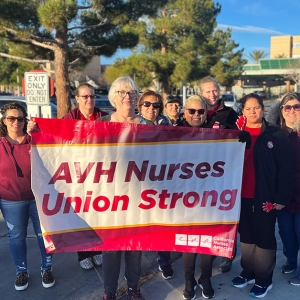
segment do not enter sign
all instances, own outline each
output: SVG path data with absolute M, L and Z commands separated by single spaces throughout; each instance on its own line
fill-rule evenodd
M 27 104 L 36 105 L 49 105 L 50 100 L 49 97 L 49 78 L 47 74 L 48 73 L 38 72 L 25 72 L 25 82 L 26 100 Z

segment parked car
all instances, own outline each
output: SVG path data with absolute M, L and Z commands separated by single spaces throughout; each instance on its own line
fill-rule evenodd
M 266 99 L 266 95 L 265 91 L 254 91 L 253 93 L 257 94 L 261 97 L 263 98 L 261 99 Z
M 9 103 L 16 102 L 23 106 L 26 110 L 28 114 L 28 117 L 34 117 L 53 118 L 57 118 L 57 106 L 51 102 L 49 103 L 50 107 L 50 111 L 48 105 L 44 106 L 31 105 L 27 105 L 25 97 L 21 96 L 0 96 L 0 107 L 4 105 Z
M 233 93 L 225 93 L 221 95 L 221 98 L 224 102 L 227 107 L 232 107 L 239 115 L 241 112 L 241 104 L 239 103 L 238 102 L 235 94 Z
M 107 114 L 111 114 L 115 111 L 116 111 L 115 107 L 112 106 L 110 102 L 106 96 L 99 96 L 101 95 L 96 94 L 95 103 L 95 107 L 97 107 L 103 111 L 109 113 Z M 77 106 L 77 104 L 75 98 L 76 97 L 72 98 L 71 99 L 72 105 L 75 106 L 71 108 L 73 108 Z

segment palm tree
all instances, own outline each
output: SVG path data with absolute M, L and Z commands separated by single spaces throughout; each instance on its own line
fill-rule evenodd
M 259 60 L 264 58 L 269 54 L 267 53 L 263 50 L 253 50 L 252 52 L 247 55 L 245 55 L 257 64 L 259 64 Z
M 275 58 L 287 58 L 286 54 L 282 53 L 283 54 L 278 54 L 273 57 Z

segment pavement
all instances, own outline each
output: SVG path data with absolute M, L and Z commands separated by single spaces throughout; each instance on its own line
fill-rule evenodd
M 40 256 L 36 239 L 31 223 L 29 224 L 27 241 L 28 253 L 29 287 L 23 291 L 14 290 L 15 270 L 8 246 L 8 237 L 5 223 L 0 212 L 0 300 L 7 300 L 35 299 L 52 300 L 76 299 L 81 300 L 102 300 L 103 292 L 103 283 L 102 268 L 98 267 L 91 270 L 84 270 L 79 266 L 76 253 L 60 253 L 54 254 L 53 261 L 53 272 L 56 279 L 56 283 L 52 288 L 46 289 L 42 286 L 40 272 Z M 154 252 L 145 251 L 143 254 L 142 264 L 141 291 L 146 300 L 169 300 L 182 299 L 182 292 L 184 288 L 184 281 L 183 264 L 181 253 L 172 252 L 173 266 L 175 276 L 171 279 L 167 280 L 163 279 L 157 268 L 156 253 Z M 215 300 L 234 300 L 255 299 L 249 295 L 251 285 L 241 289 L 235 288 L 230 285 L 230 281 L 240 273 L 240 250 L 238 241 L 238 249 L 237 254 L 230 272 L 222 274 L 218 272 L 218 268 L 221 258 L 217 258 L 214 262 L 213 271 L 212 284 L 215 290 Z M 266 299 L 279 300 L 285 299 L 294 300 L 300 300 L 300 287 L 291 286 L 288 282 L 289 278 L 294 277 L 294 273 L 286 275 L 280 272 L 281 267 L 285 262 L 285 258 L 282 253 L 282 244 L 277 232 L 278 249 L 277 252 L 277 262 L 273 278 L 273 288 L 267 294 Z M 122 275 L 124 272 L 124 263 L 123 261 L 119 281 L 118 300 L 126 300 L 126 281 Z M 200 264 L 198 255 L 196 271 L 196 280 L 200 275 Z M 196 299 L 204 299 L 201 295 L 201 291 L 199 286 L 196 291 L 197 296 Z

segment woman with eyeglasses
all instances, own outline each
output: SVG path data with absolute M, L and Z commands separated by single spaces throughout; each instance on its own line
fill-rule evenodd
M 241 101 L 243 114 L 237 122 L 237 127 L 250 133 L 252 142 L 249 150 L 246 150 L 244 164 L 241 194 L 241 209 L 239 225 L 240 242 L 242 255 L 240 263 L 242 268 L 240 275 L 234 278 L 230 283 L 237 288 L 242 288 L 250 284 L 254 284 L 250 291 L 251 296 L 259 298 L 264 298 L 273 286 L 272 282 L 273 272 L 276 262 L 276 254 L 277 244 L 275 234 L 275 225 L 278 212 L 284 208 L 289 202 L 292 196 L 293 184 L 293 152 L 289 141 L 283 130 L 279 127 L 268 123 L 264 118 L 264 106 L 262 98 L 256 94 L 252 93 L 243 97 Z
M 290 274 L 296 270 L 296 277 L 290 278 L 289 283 L 296 286 L 300 286 L 300 204 L 300 130 L 300 93 L 289 92 L 284 95 L 281 101 L 275 104 L 270 110 L 268 114 L 268 119 L 274 120 L 283 130 L 288 137 L 294 153 L 294 168 L 295 166 L 294 175 L 294 182 L 293 195 L 291 201 L 284 209 L 280 210 L 277 217 L 279 232 L 283 245 L 283 253 L 287 259 L 285 264 L 281 267 L 281 272 L 285 274 Z
M 215 294 L 214 290 L 211 285 L 212 267 L 212 263 L 215 257 L 210 255 L 204 254 L 200 254 L 200 261 L 201 275 L 197 282 L 195 279 L 195 272 L 197 253 L 184 252 L 183 255 L 184 270 L 185 276 L 185 288 L 183 291 L 183 299 L 191 300 L 196 298 L 196 290 L 198 283 L 202 291 L 202 295 L 205 299 L 213 298 Z M 185 104 L 185 108 L 183 118 L 179 121 L 177 126 L 196 127 L 204 127 L 206 119 L 207 113 L 207 106 L 205 101 L 199 96 L 194 95 L 187 98 Z
M 163 112 L 163 101 L 162 96 L 154 91 L 150 90 L 145 90 L 147 91 L 144 91 L 139 100 L 137 106 L 138 106 L 138 110 L 141 116 L 142 116 L 146 119 L 154 123 L 154 125 L 171 125 L 166 117 L 162 114 Z
M 128 123 L 141 124 L 153 124 L 153 122 L 146 119 L 143 116 L 135 114 L 135 109 L 138 99 L 138 87 L 134 80 L 127 76 L 116 78 L 116 80 L 111 85 L 108 96 L 110 103 L 117 109 L 114 113 L 98 119 L 98 120 L 103 121 Z M 121 264 L 121 259 L 122 251 L 103 251 L 103 263 L 102 267 L 103 271 L 104 289 L 104 293 L 103 300 L 116 300 L 116 295 Z M 138 285 L 141 273 L 141 264 L 142 252 L 130 250 L 131 251 L 124 251 L 125 257 L 125 276 L 127 280 L 128 289 L 127 290 L 127 299 L 144 300 L 144 298 L 141 293 Z
M 87 83 L 81 83 L 76 89 L 75 94 L 75 98 L 77 106 L 77 107 L 72 110 L 63 117 L 63 119 L 68 119 L 91 120 L 95 120 L 103 116 L 107 115 L 107 113 L 100 110 L 99 108 L 95 107 L 95 99 L 96 97 L 95 92 L 93 87 Z
M 41 256 L 41 268 L 42 284 L 46 289 L 51 287 L 56 283 L 52 271 L 52 254 L 47 254 L 45 248 L 38 215 L 37 208 L 33 193 L 31 189 L 30 139 L 30 136 L 26 134 L 27 122 L 27 113 L 24 107 L 17 103 L 11 103 L 3 106 L 0 109 L 2 116 L 0 124 L 0 155 L 1 159 L 0 170 L 0 205 L 3 216 L 7 226 L 9 237 L 9 247 L 15 266 L 17 276 L 15 282 L 15 289 L 18 291 L 25 290 L 28 286 L 27 251 L 26 239 L 29 219 L 31 219 L 37 240 Z
M 103 116 L 107 115 L 107 113 L 100 110 L 99 108 L 95 107 L 95 92 L 93 87 L 87 83 L 82 83 L 76 88 L 75 95 L 75 99 L 78 106 L 72 110 L 63 117 L 63 119 L 93 120 L 93 121 Z M 102 266 L 102 251 L 81 251 L 77 252 L 78 260 L 81 267 L 86 270 L 94 269 L 94 266 Z

